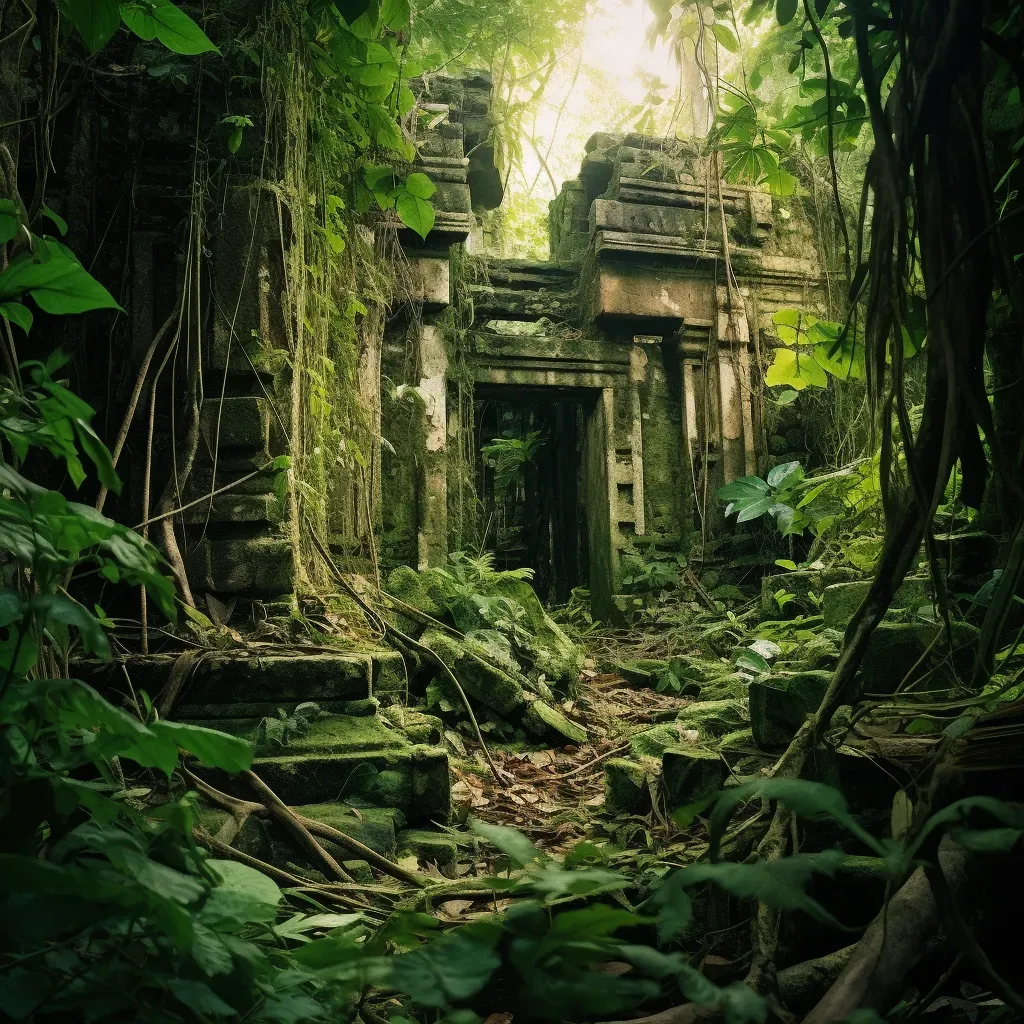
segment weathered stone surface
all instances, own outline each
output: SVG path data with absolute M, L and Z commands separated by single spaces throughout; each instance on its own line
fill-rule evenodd
M 831 680 L 831 673 L 823 671 L 806 671 L 787 676 L 770 677 L 752 682 L 749 688 L 750 724 L 754 741 L 763 749 L 772 750 L 786 745 L 809 714 L 817 709 Z
M 870 589 L 871 581 L 854 581 L 856 582 L 832 584 L 825 588 L 822 609 L 825 626 L 834 629 L 845 629 Z M 931 580 L 924 577 L 912 577 L 906 579 L 897 591 L 891 605 L 891 609 L 914 608 L 932 604 L 931 593 Z
M 522 718 L 522 726 L 528 732 L 548 742 L 561 745 L 567 742 L 579 744 L 587 741 L 588 735 L 584 728 L 571 720 L 561 711 L 542 700 L 535 700 L 528 704 Z
M 357 751 L 343 753 L 289 754 L 254 759 L 254 769 L 289 805 L 311 800 L 321 802 L 357 797 L 382 805 L 397 807 L 412 821 L 447 821 L 451 811 L 450 782 L 446 752 L 441 748 L 404 746 L 367 752 Z
M 424 830 L 404 830 L 397 838 L 397 856 L 413 854 L 419 859 L 428 863 L 432 863 L 442 868 L 454 865 L 458 859 L 458 845 L 451 837 L 443 833 Z
M 794 595 L 799 603 L 796 609 L 805 613 L 815 612 L 815 604 L 809 595 L 813 593 L 821 600 L 827 586 L 854 581 L 857 575 L 855 570 L 842 567 L 837 567 L 825 570 L 799 570 L 763 577 L 761 595 L 761 611 L 766 617 L 775 618 L 780 615 L 780 609 L 773 595 L 780 589 Z M 794 603 L 787 605 L 785 615 L 793 615 Z
M 937 633 L 945 633 L 944 625 L 927 623 L 893 623 L 883 622 L 873 632 L 861 665 L 865 693 L 890 694 L 905 680 L 912 682 L 926 673 L 943 659 L 948 650 L 944 635 L 936 638 Z M 951 658 L 953 668 L 962 680 L 970 675 L 978 647 L 980 631 L 967 623 L 953 622 L 952 626 L 954 646 Z M 949 669 L 939 668 L 940 678 L 949 678 Z M 925 658 L 925 651 L 934 639 L 935 645 Z
M 728 776 L 728 768 L 718 753 L 695 747 L 674 747 L 665 751 L 662 757 L 662 781 L 667 807 L 670 812 L 682 807 L 710 797 L 721 790 Z
M 253 396 L 238 396 L 240 397 L 206 398 L 201 413 L 201 427 L 203 434 L 211 449 L 249 448 L 265 452 L 269 452 L 271 416 L 270 404 L 266 399 Z
M 344 701 L 365 699 L 371 696 L 372 657 L 368 655 L 346 654 L 318 654 L 293 656 L 277 655 L 242 657 L 227 655 L 216 655 L 202 659 L 186 682 L 180 698 L 180 705 L 228 704 L 237 701 L 251 702 Z M 167 677 L 174 658 L 151 658 L 147 665 L 155 678 Z M 144 670 L 147 663 L 139 661 L 139 669 Z
M 443 731 L 443 724 L 439 718 L 396 703 L 382 710 L 381 715 L 402 732 L 412 743 L 437 744 L 441 742 Z
M 225 539 L 204 539 L 196 550 L 187 557 L 187 567 L 190 581 L 196 589 L 220 593 L 230 593 L 253 597 L 276 597 L 289 593 L 293 587 L 295 572 L 293 550 L 290 541 L 273 537 L 262 536 Z
M 638 756 L 660 757 L 666 749 L 680 745 L 685 740 L 684 731 L 685 727 L 676 721 L 657 725 L 652 728 L 636 733 L 630 737 L 630 746 L 633 753 Z
M 650 759 L 633 760 L 625 758 L 613 758 L 606 762 L 604 771 L 605 783 L 605 810 L 612 814 L 645 814 L 650 812 L 651 804 L 650 783 L 658 777 L 658 763 Z
M 387 856 L 394 855 L 396 848 L 396 831 L 404 822 L 404 814 L 393 808 L 363 807 L 354 809 L 344 804 L 331 802 L 325 803 L 301 805 L 294 808 L 298 814 L 330 826 L 376 851 Z
M 678 728 L 686 730 L 696 730 L 701 741 L 721 736 L 745 724 L 748 716 L 746 702 L 738 699 L 723 699 L 718 700 L 694 702 L 680 712 L 675 723 Z

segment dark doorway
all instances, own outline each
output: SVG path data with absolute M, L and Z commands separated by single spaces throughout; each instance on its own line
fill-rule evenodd
M 527 567 L 534 570 L 533 586 L 545 604 L 568 602 L 573 587 L 590 585 L 588 529 L 585 504 L 580 498 L 587 486 L 583 476 L 586 423 L 595 399 L 587 394 L 553 388 L 528 389 L 478 385 L 475 396 L 475 420 L 478 494 L 481 500 L 486 549 L 494 553 L 497 567 L 504 569 Z

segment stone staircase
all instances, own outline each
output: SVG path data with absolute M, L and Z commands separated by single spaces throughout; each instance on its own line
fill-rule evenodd
M 420 729 L 404 731 L 395 724 L 402 716 L 382 713 L 382 706 L 396 704 L 406 691 L 405 664 L 395 651 L 294 654 L 268 648 L 267 653 L 212 652 L 201 656 L 188 672 L 174 709 L 174 719 L 218 729 L 249 740 L 257 750 L 252 769 L 286 802 L 308 816 L 320 818 L 319 807 L 373 806 L 392 809 L 402 822 L 425 824 L 448 821 L 451 810 L 448 752 L 434 743 L 440 739 L 440 727 L 430 729 L 428 716 L 418 716 Z M 154 655 L 130 659 L 124 664 L 134 687 L 155 695 L 168 683 L 178 655 Z M 116 665 L 96 670 L 87 681 L 104 688 L 117 688 L 121 669 Z M 252 798 L 241 783 L 225 775 L 215 782 L 221 788 Z

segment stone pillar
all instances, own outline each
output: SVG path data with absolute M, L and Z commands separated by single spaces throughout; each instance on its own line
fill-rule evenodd
M 725 483 L 756 472 L 756 447 L 754 441 L 749 352 L 750 336 L 746 311 L 740 295 L 733 293 L 731 309 L 728 289 L 719 286 L 717 324 L 720 419 L 723 470 Z
M 447 467 L 446 460 L 447 438 L 447 354 L 442 333 L 436 326 L 424 324 L 420 336 L 420 381 L 417 389 L 423 400 L 426 427 L 420 500 L 418 538 L 418 559 L 420 568 L 443 563 L 447 557 Z

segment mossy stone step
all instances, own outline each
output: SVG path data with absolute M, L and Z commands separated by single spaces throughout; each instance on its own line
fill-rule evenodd
M 421 643 L 432 651 L 448 665 L 469 697 L 474 698 L 486 707 L 500 715 L 506 716 L 522 710 L 525 703 L 524 683 L 508 672 L 491 664 L 476 654 L 465 645 L 439 630 L 429 630 L 421 637 Z M 438 672 L 436 679 L 437 684 L 451 701 L 461 703 L 461 698 L 446 676 Z
M 604 810 L 610 814 L 644 815 L 651 811 L 650 785 L 660 775 L 660 766 L 657 760 L 645 756 L 637 759 L 623 758 L 611 758 L 605 764 L 604 772 L 605 794 Z
M 405 830 L 398 834 L 396 847 L 398 857 L 405 855 L 414 854 L 418 859 L 436 864 L 440 868 L 452 867 L 458 862 L 458 843 L 448 834 L 426 830 Z
M 723 788 L 729 773 L 728 766 L 717 752 L 693 746 L 682 746 L 666 750 L 662 756 L 662 784 L 667 806 L 670 813 L 680 808 L 711 797 Z
M 523 728 L 546 742 L 561 745 L 568 743 L 585 743 L 588 738 L 587 732 L 583 727 L 569 719 L 562 711 L 541 700 L 535 700 L 528 705 L 522 719 Z
M 319 703 L 364 700 L 375 695 L 386 699 L 405 690 L 405 676 L 401 655 L 392 651 L 361 653 L 330 653 L 262 656 L 219 654 L 203 659 L 186 680 L 179 702 L 179 714 L 193 716 L 192 705 L 243 703 L 248 704 L 270 703 L 276 706 L 308 701 Z M 140 673 L 159 688 L 166 680 L 176 659 L 170 655 L 144 659 L 133 659 L 130 669 L 136 684 L 149 688 L 137 679 Z
M 442 748 L 417 745 L 402 745 L 393 748 L 370 751 L 325 752 L 257 757 L 253 763 L 253 770 L 287 803 L 332 802 L 347 798 L 359 797 L 375 804 L 399 808 L 410 821 L 447 821 L 451 813 L 450 779 L 447 752 Z

